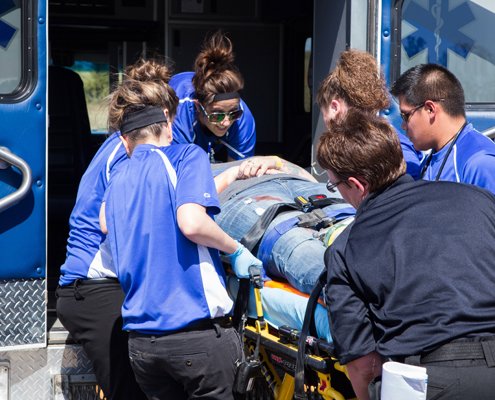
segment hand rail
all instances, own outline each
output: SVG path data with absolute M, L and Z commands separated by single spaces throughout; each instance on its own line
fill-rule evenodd
M 30 189 L 32 181 L 32 175 L 31 170 L 29 166 L 23 159 L 11 152 L 8 148 L 0 146 L 0 162 L 3 161 L 8 164 L 12 165 L 16 167 L 21 171 L 23 178 L 20 187 L 15 191 L 4 197 L 0 199 L 0 213 L 4 211 L 8 208 L 16 204 L 20 201 L 26 196 Z
M 484 135 L 492 139 L 495 139 L 495 126 L 494 126 L 482 132 Z

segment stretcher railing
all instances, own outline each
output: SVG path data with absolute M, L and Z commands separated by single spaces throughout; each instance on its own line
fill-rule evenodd
M 243 335 L 246 355 L 252 358 L 255 354 L 261 364 L 260 373 L 254 376 L 245 396 L 237 397 L 252 400 L 286 400 L 293 399 L 295 394 L 295 379 L 297 356 L 301 338 L 301 332 L 289 326 L 280 326 L 277 330 L 266 323 L 263 316 L 262 295 L 261 287 L 254 284 L 254 292 L 256 307 L 256 318 L 248 318 L 244 326 Z M 347 400 L 356 398 L 349 380 L 344 366 L 340 365 L 333 355 L 333 345 L 324 340 L 311 336 L 306 336 L 305 340 L 304 369 L 304 391 L 303 398 L 310 400 Z M 305 312 L 314 312 L 309 309 Z

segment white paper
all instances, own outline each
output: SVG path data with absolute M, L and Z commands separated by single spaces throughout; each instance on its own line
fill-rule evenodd
M 387 362 L 383 364 L 382 373 L 381 400 L 426 400 L 427 383 L 428 379 L 426 368 L 394 362 Z

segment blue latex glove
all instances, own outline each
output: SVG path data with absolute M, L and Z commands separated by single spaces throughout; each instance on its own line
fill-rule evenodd
M 235 252 L 231 254 L 227 254 L 234 272 L 238 278 L 249 278 L 249 267 L 252 266 L 259 267 L 263 271 L 262 274 L 264 274 L 263 266 L 261 261 L 252 254 L 245 246 L 238 242 L 238 246 Z

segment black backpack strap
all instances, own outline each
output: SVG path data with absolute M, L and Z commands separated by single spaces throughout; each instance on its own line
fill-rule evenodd
M 252 252 L 259 243 L 266 231 L 271 222 L 273 221 L 276 216 L 285 211 L 294 210 L 298 210 L 299 206 L 294 203 L 276 203 L 267 208 L 262 215 L 257 221 L 243 237 L 240 242 L 248 249 Z
M 299 400 L 307 399 L 304 390 L 304 374 L 306 350 L 306 341 L 312 322 L 314 319 L 314 314 L 318 301 L 319 297 L 326 282 L 326 268 L 318 278 L 317 282 L 311 292 L 306 309 L 303 325 L 302 327 L 298 344 L 298 351 L 296 360 L 295 379 L 295 386 L 294 399 Z
M 241 334 L 243 333 L 245 320 L 245 314 L 248 307 L 250 286 L 250 280 L 246 278 L 247 279 L 239 279 L 239 286 L 233 309 L 232 322 L 234 328 Z
M 266 230 L 274 218 L 282 212 L 299 208 L 296 204 L 288 203 L 276 203 L 267 208 L 263 214 L 240 241 L 246 248 L 252 252 L 258 245 Z M 235 301 L 232 319 L 233 326 L 240 332 L 243 330 L 244 320 L 244 316 L 247 310 L 249 298 L 250 283 L 249 279 L 239 279 L 239 289 Z

